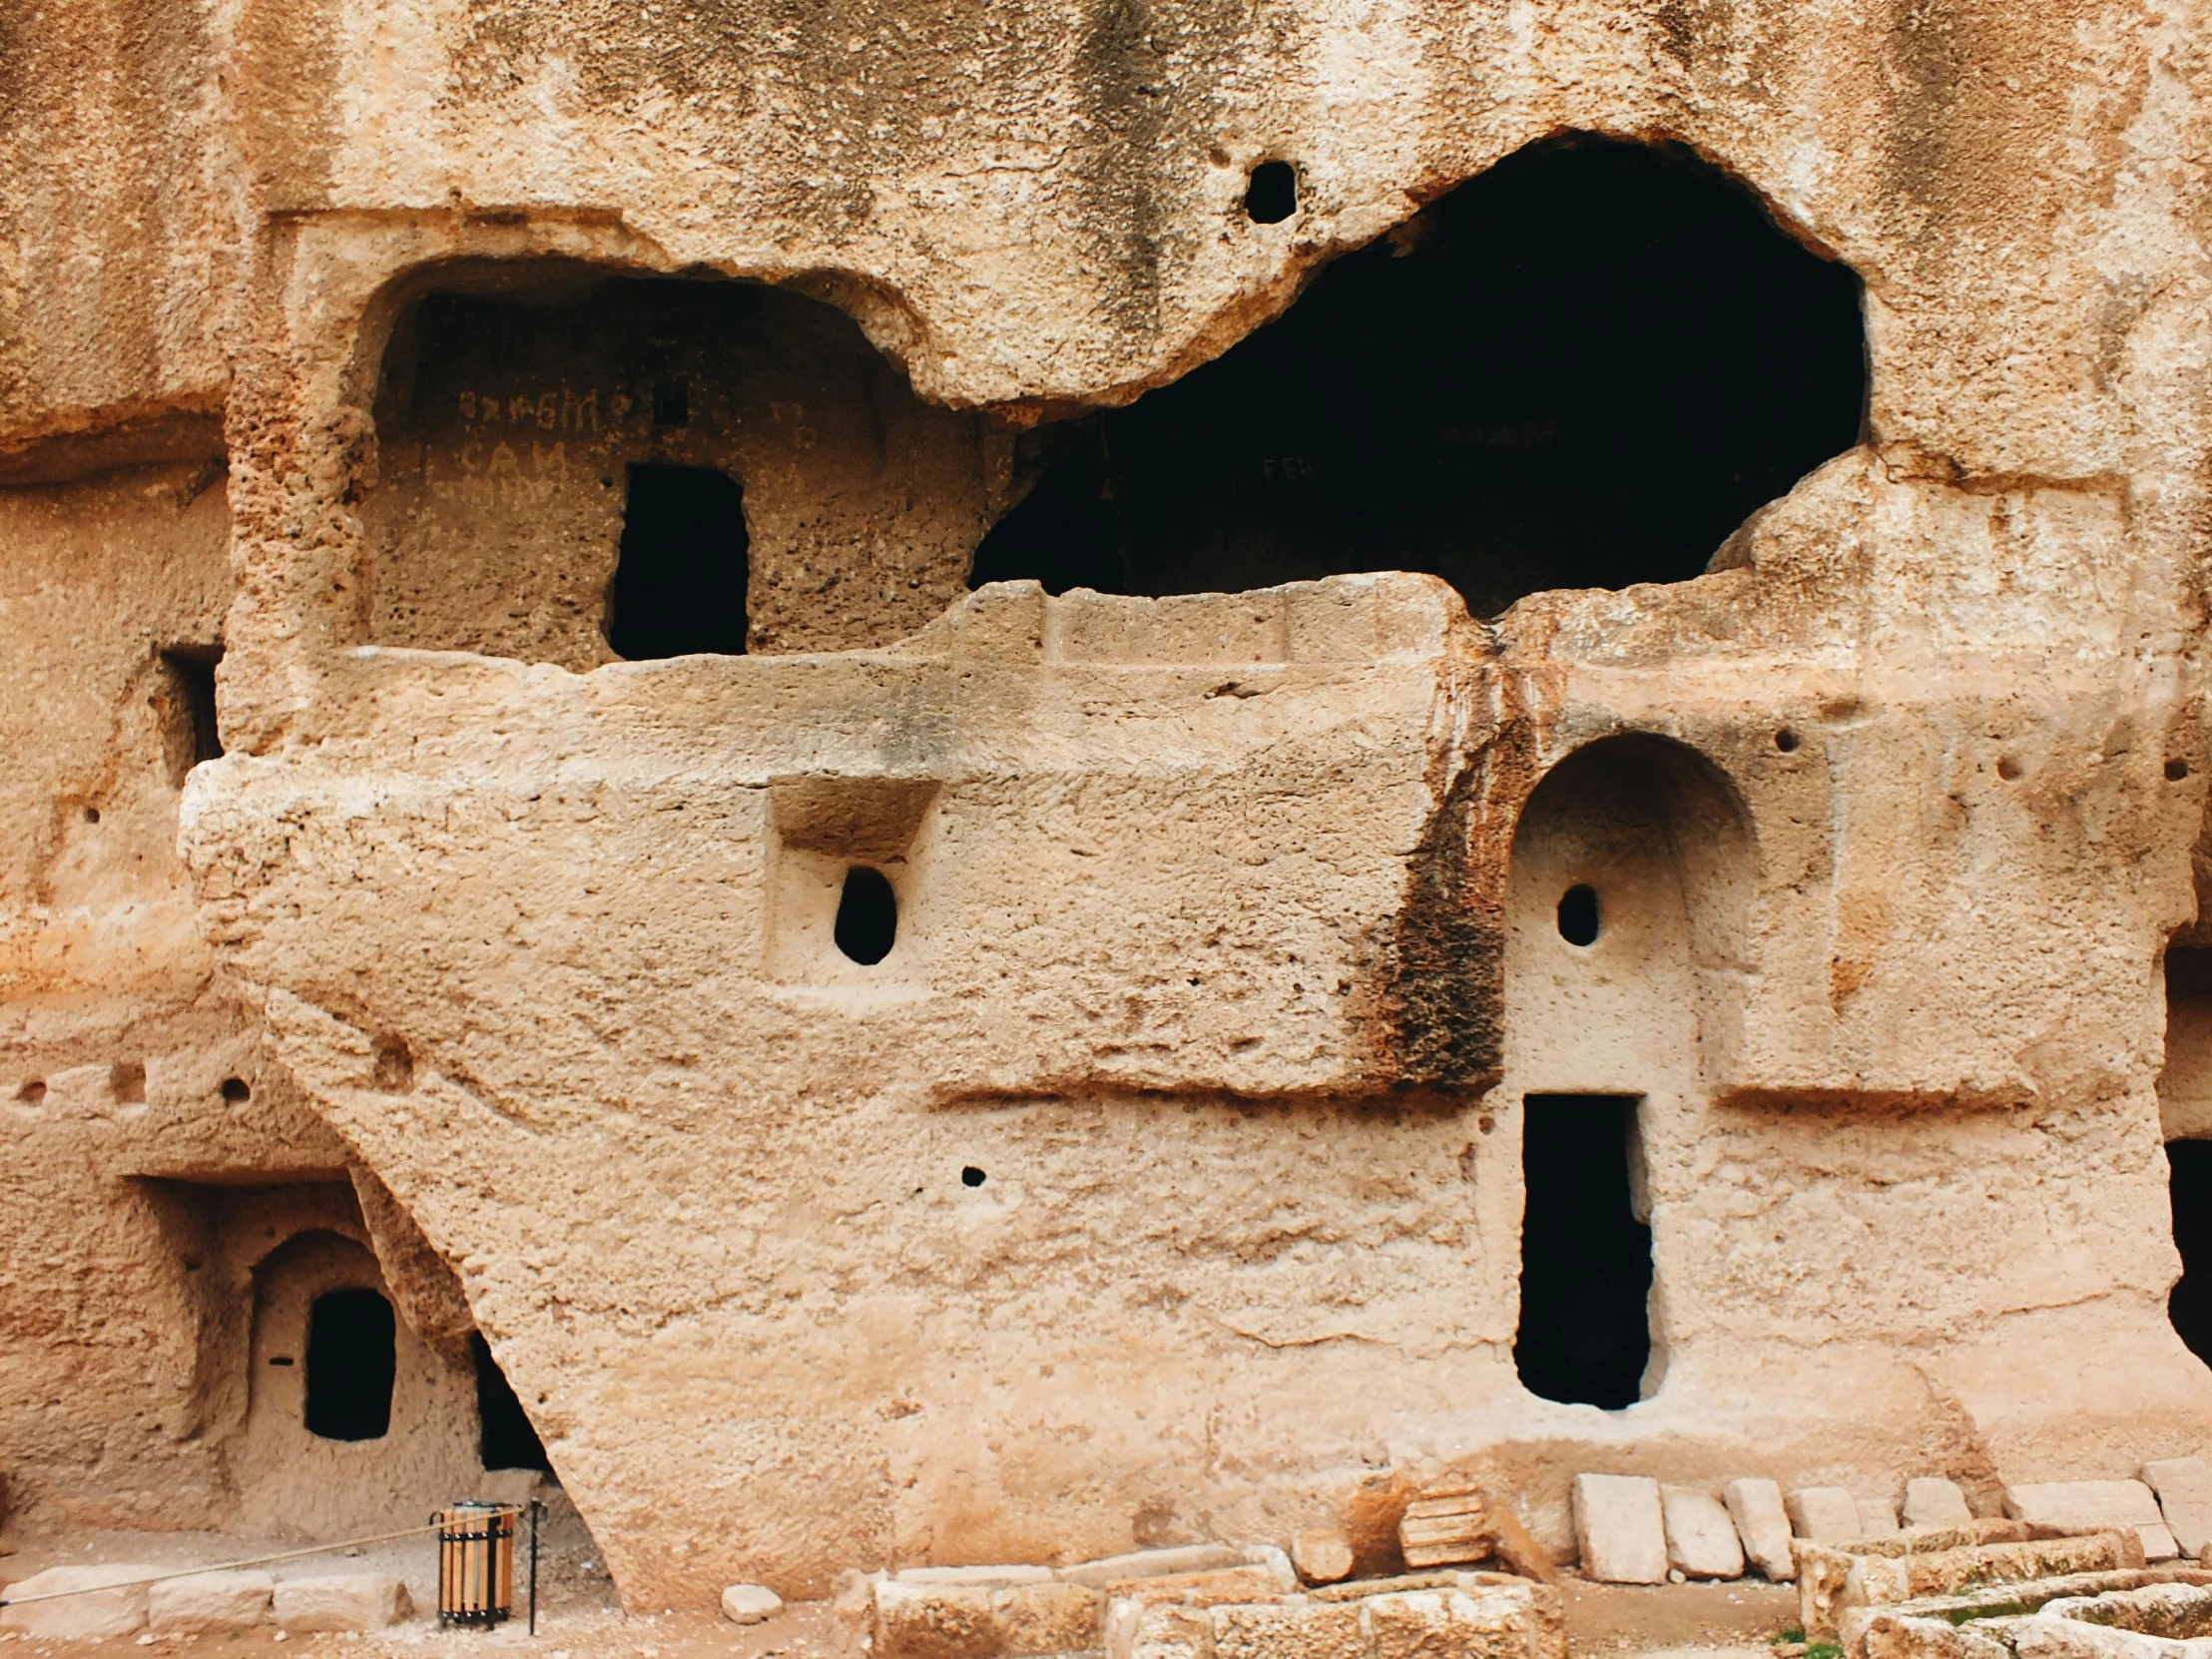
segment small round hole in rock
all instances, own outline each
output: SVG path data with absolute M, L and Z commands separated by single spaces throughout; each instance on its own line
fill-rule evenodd
M 877 964 L 889 953 L 895 941 L 897 916 L 895 895 L 886 877 L 879 870 L 856 864 L 846 871 L 832 935 L 837 948 L 848 958 L 863 965 Z
M 1599 932 L 1599 905 L 1596 890 L 1586 883 L 1577 883 L 1569 888 L 1560 898 L 1557 909 L 1557 924 L 1560 935 L 1572 945 L 1587 946 L 1594 942 Z
M 2176 758 L 2166 761 L 2164 768 L 2164 777 L 2171 782 L 2180 782 L 2186 780 L 2190 773 L 2190 768 L 2186 760 Z
M 1777 732 L 1774 740 L 1776 749 L 1783 753 L 1794 753 L 1800 746 L 1801 738 L 1792 730 L 1786 728 Z
M 44 1080 L 39 1078 L 33 1078 L 24 1082 L 17 1091 L 16 1098 L 19 1102 L 29 1105 L 37 1105 L 43 1102 L 47 1092 L 47 1086 Z
M 1296 171 L 1288 162 L 1267 161 L 1254 168 L 1249 178 L 1245 206 L 1248 217 L 1257 224 L 1278 224 L 1290 218 L 1298 211 L 1298 185 Z
M 221 1095 L 225 1100 L 235 1104 L 245 1102 L 251 1098 L 251 1087 L 244 1079 L 233 1076 L 225 1079 L 220 1086 Z
M 2005 755 L 1997 761 L 1996 768 L 1999 778 L 2005 781 L 2017 781 L 2022 775 L 2023 768 L 2014 758 Z
M 94 807 L 86 807 L 83 812 L 84 821 L 88 824 L 95 825 L 101 823 L 101 815 L 98 809 Z
M 961 1180 L 963 1185 L 969 1188 L 977 1188 L 983 1185 L 987 1179 L 984 1171 L 977 1166 L 965 1166 L 961 1172 Z

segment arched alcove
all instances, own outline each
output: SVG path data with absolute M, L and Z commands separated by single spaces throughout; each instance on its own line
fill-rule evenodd
M 1363 570 L 1425 570 L 1454 584 L 1477 615 L 1495 614 L 1533 590 L 1692 578 L 1748 515 L 1860 440 L 1868 391 L 1859 279 L 1783 231 L 1749 190 L 1687 149 L 1571 134 L 1522 149 L 1374 244 L 1327 267 L 1289 311 L 1218 358 L 1128 406 L 1028 434 L 1018 455 L 1035 484 L 977 549 L 970 584 L 1031 576 L 1056 593 L 1077 585 L 1134 595 L 1236 590 Z
M 991 511 L 981 416 L 925 404 L 842 309 L 790 289 L 719 277 L 650 276 L 562 259 L 452 261 L 402 277 L 377 308 L 392 321 L 362 378 L 374 384 L 375 472 L 360 506 L 362 630 L 370 643 L 507 656 L 586 669 L 621 658 L 853 648 L 884 644 L 923 625 L 955 597 Z
M 1655 1390 L 1666 1367 L 1662 1225 L 1654 1216 L 1653 1160 L 1671 1145 L 1670 1128 L 1701 1095 L 1707 1045 L 1726 1040 L 1736 1013 L 1757 855 L 1749 818 L 1731 781 L 1696 750 L 1654 734 L 1622 734 L 1589 744 L 1555 764 L 1532 793 L 1517 822 L 1510 854 L 1505 962 L 1505 1098 L 1517 1111 L 1524 1188 L 1516 1365 L 1526 1387 L 1548 1398 L 1618 1409 Z

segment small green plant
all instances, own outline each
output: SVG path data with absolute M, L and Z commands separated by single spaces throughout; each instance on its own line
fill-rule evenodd
M 1805 1642 L 1805 1633 L 1801 1627 L 1793 1625 L 1780 1630 L 1771 1640 L 1774 1645 L 1796 1644 Z
M 1831 1642 L 1811 1643 L 1807 1648 L 1804 1659 L 1842 1659 L 1843 1649 L 1839 1643 Z

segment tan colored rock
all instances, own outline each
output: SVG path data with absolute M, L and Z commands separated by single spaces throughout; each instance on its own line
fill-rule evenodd
M 2207 710 L 2207 20 L 2202 3 L 1417 4 L 713 6 L 695 28 L 649 6 L 90 0 L 9 7 L 0 157 L 0 1172 L 9 1201 L 0 1445 L 33 1522 L 353 1537 L 530 1474 L 481 1469 L 469 1339 L 504 1369 L 633 1611 L 706 1610 L 741 1575 L 817 1596 L 839 1570 L 943 1549 L 1052 1559 L 1338 1516 L 1365 1559 L 1386 1553 L 1409 1457 L 1505 1469 L 1554 1548 L 1573 1469 L 1771 1467 L 1870 1492 L 1952 1444 L 2005 1471 L 2112 1472 L 2208 1440 L 2212 1383 L 2169 1320 L 2191 1137 L 2212 1128 Z M 1605 1321 L 1655 1391 L 1622 1410 L 1534 1397 L 1509 1362 L 1547 1215 L 1524 1183 L 1522 1122 L 1547 1090 L 1642 1101 L 1619 1175 L 1658 1293 Z M 730 652 L 611 661 L 668 473 L 719 472 Z M 319 1296 L 352 1287 L 397 1315 L 389 1430 L 342 1443 L 308 1430 L 300 1339 Z M 1717 182 L 1712 216 L 1549 187 L 1564 164 Z M 1825 352 L 1791 350 L 1762 315 L 1782 270 L 1808 269 L 1844 325 Z M 899 921 L 877 962 L 836 944 L 853 869 L 880 876 Z M 1689 301 L 1613 306 L 1583 285 L 1651 247 Z M 1224 409 L 1205 376 L 1275 351 L 1286 370 Z M 1586 944 L 1558 929 L 1575 885 L 1603 923 Z M 1512 199 L 1574 228 L 1571 240 L 1514 229 Z
M 1962 1490 L 1955 1482 L 1940 1477 L 1914 1477 L 1908 1479 L 1902 1517 L 1907 1528 L 1961 1525 L 1968 1523 L 1973 1517 Z
M 280 1629 L 293 1633 L 318 1632 L 369 1632 L 400 1623 L 414 1611 L 405 1583 L 392 1575 L 364 1572 L 278 1578 L 273 1595 L 272 1618 Z
M 1800 1619 L 1809 1641 L 1835 1640 L 1844 1610 L 1854 1606 L 1887 1605 L 1948 1594 L 1966 1587 L 2144 1566 L 2139 1542 L 2132 1530 L 2037 1540 L 1924 1548 L 1915 1546 L 1950 1544 L 1943 1528 L 1916 1536 L 1912 1534 L 1870 1542 L 1891 1545 L 1896 1553 L 1858 1552 L 1806 1541 L 1798 1546 Z
M 1298 1579 L 1286 1560 L 1280 1568 L 1271 1561 L 1203 1571 L 1176 1573 L 1111 1581 L 1100 1587 L 1110 1600 L 1144 1606 L 1171 1604 L 1207 1606 L 1230 1602 L 1255 1601 L 1296 1590 Z
M 101 1639 L 133 1634 L 148 1623 L 149 1579 L 158 1576 L 164 1569 L 143 1564 L 106 1565 L 53 1567 L 8 1584 L 0 1594 L 0 1626 L 36 1637 L 54 1639 Z
M 1901 1529 L 1898 1510 L 1889 1500 L 1877 1498 L 1859 1498 L 1858 1503 L 1860 1522 L 1860 1538 L 1880 1538 L 1898 1533 Z
M 722 1615 L 733 1622 L 743 1625 L 763 1622 L 783 1609 L 783 1598 L 767 1587 L 755 1584 L 737 1584 L 726 1587 L 720 1599 Z
M 1317 1604 L 1299 1598 L 1270 1603 L 1224 1605 L 1211 1608 L 1208 1622 L 1212 1659 L 1369 1659 L 1372 1645 L 1368 1613 L 1362 1603 Z
M 2153 1460 L 2143 1465 L 2142 1478 L 2155 1494 L 2163 1518 L 2182 1555 L 2200 1559 L 2208 1544 L 2212 1544 L 2212 1465 L 2197 1457 Z
M 2188 1566 L 2163 1565 L 2058 1576 L 1962 1589 L 1952 1594 L 1917 1599 L 1884 1607 L 1858 1606 L 1845 1608 L 1839 1622 L 1839 1641 L 1847 1653 L 1876 1652 L 1884 1623 L 1913 1618 L 1940 1620 L 1946 1628 L 1981 1626 L 2000 1633 L 2000 1620 L 2022 1613 L 2040 1611 L 2050 1602 L 2067 1597 L 2094 1597 L 2161 1584 L 2186 1586 L 2200 1592 L 2212 1583 L 2212 1571 Z
M 2150 1487 L 2139 1480 L 2096 1480 L 2010 1485 L 2005 1489 L 2005 1511 L 2044 1533 L 2085 1533 L 2116 1526 L 2132 1528 L 2140 1539 L 2147 1560 L 2168 1560 L 2181 1552 Z
M 1794 1489 L 1787 1496 L 1787 1510 L 1794 1537 L 1826 1542 L 1846 1541 L 1865 1536 L 1863 1515 L 1857 1499 L 1844 1487 L 1816 1486 Z
M 217 1571 L 164 1580 L 149 1587 L 147 1627 L 155 1634 L 197 1634 L 245 1629 L 265 1622 L 270 1616 L 275 1581 L 269 1573 L 257 1571 Z
M 873 1591 L 874 1619 L 872 1653 L 879 1659 L 991 1659 L 995 1656 L 1056 1654 L 1101 1647 L 1103 1596 L 1087 1585 L 1021 1578 L 1013 1581 L 913 1582 L 894 1580 L 877 1584 Z
M 1734 1523 L 1721 1501 L 1699 1488 L 1662 1483 L 1660 1492 L 1668 1565 L 1692 1579 L 1733 1579 L 1743 1575 L 1746 1557 Z
M 1571 1486 L 1574 1526 L 1583 1576 L 1602 1582 L 1659 1584 L 1669 1568 L 1658 1481 L 1646 1477 L 1578 1473 Z
M 1773 1582 L 1786 1582 L 1796 1577 L 1791 1525 L 1779 1484 L 1771 1479 L 1745 1477 L 1730 1480 L 1724 1489 L 1724 1500 L 1747 1558 Z
M 1351 1544 L 1342 1531 L 1334 1528 L 1306 1528 L 1295 1533 L 1290 1553 L 1295 1568 L 1301 1579 L 1310 1584 L 1333 1583 L 1350 1576 L 1354 1565 L 1354 1555 Z
M 1407 1567 L 1415 1569 L 1448 1564 L 1474 1562 L 1489 1556 L 1495 1548 L 1495 1530 L 1490 1522 L 1484 1498 L 1478 1490 L 1466 1489 L 1419 1497 L 1408 1504 L 1399 1521 L 1397 1530 L 1401 1554 Z
M 1107 1613 L 1106 1659 L 1418 1659 L 1471 1654 L 1507 1659 L 1565 1659 L 1563 1611 L 1558 1590 L 1507 1575 L 1440 1571 L 1336 1587 L 1322 1593 L 1209 1605 L 1115 1600 Z
M 1064 1581 L 1099 1586 L 1121 1581 L 1207 1571 L 1249 1564 L 1245 1548 L 1224 1543 L 1206 1543 L 1194 1545 L 1163 1547 L 1109 1556 L 1058 1569 L 1056 1576 Z

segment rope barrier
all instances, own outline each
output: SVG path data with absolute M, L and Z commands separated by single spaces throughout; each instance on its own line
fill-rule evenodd
M 438 1531 L 442 1523 L 434 1521 L 427 1524 L 381 1534 L 331 1542 L 225 1563 L 186 1567 L 148 1577 L 19 1597 L 0 1597 L 0 1607 L 23 1605 L 124 1588 L 134 1588 L 200 1574 L 241 1569 L 411 1537 Z M 522 1513 L 520 1506 L 504 1505 L 503 1511 L 518 1516 Z

